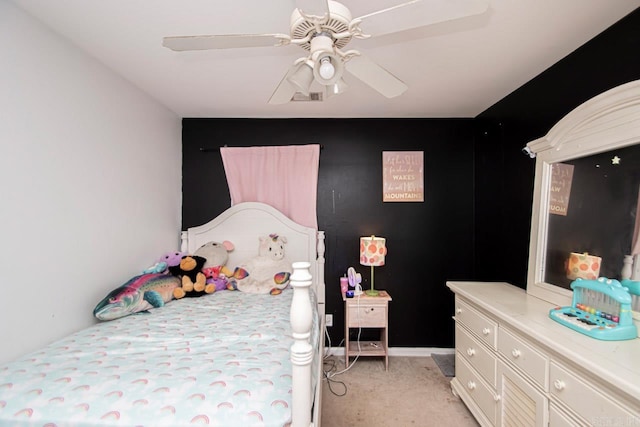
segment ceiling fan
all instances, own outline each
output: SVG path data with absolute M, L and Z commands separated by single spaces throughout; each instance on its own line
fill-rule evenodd
M 357 50 L 345 50 L 346 45 L 354 38 L 361 39 L 403 31 L 485 12 L 488 6 L 485 0 L 412 0 L 354 18 L 346 6 L 334 0 L 295 0 L 296 7 L 291 16 L 289 34 L 231 34 L 163 37 L 163 46 L 175 51 L 179 51 L 296 45 L 308 52 L 295 61 L 277 87 L 269 100 L 269 104 L 283 104 L 289 102 L 297 92 L 309 96 L 312 83 L 316 82 L 323 86 L 327 97 L 342 93 L 348 88 L 343 78 L 345 71 L 352 75 L 388 98 L 399 96 L 408 89 L 406 84 Z M 364 32 L 361 25 L 369 32 Z

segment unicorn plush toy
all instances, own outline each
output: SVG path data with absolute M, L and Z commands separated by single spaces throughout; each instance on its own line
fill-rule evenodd
M 259 255 L 240 265 L 233 275 L 236 279 L 236 289 L 243 292 L 264 294 L 269 293 L 276 295 L 281 293 L 283 289 L 287 287 L 291 273 L 291 264 L 285 256 L 285 245 L 287 241 L 286 237 L 275 234 L 271 234 L 268 236 L 263 236 L 259 238 Z

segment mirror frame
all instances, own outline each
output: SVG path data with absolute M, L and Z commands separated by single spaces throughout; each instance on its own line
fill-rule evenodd
M 640 143 L 640 80 L 636 80 L 609 90 L 583 103 L 565 116 L 543 137 L 529 142 L 527 146 L 531 152 L 536 154 L 536 159 L 527 283 L 527 293 L 559 306 L 571 305 L 572 291 L 544 281 L 547 246 L 549 192 L 552 164 L 583 157 Z

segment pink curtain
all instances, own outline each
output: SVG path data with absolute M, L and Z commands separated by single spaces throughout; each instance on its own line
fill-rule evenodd
M 291 146 L 222 147 L 220 149 L 231 198 L 231 206 L 242 202 L 255 201 L 269 204 L 300 224 L 317 229 L 316 204 L 320 145 L 293 145 Z

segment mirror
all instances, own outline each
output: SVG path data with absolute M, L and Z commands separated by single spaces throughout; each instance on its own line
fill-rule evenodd
M 640 144 L 551 165 L 552 177 L 548 190 L 550 202 L 547 221 L 548 227 L 543 281 L 569 290 L 572 281 L 579 277 L 590 279 L 601 277 L 620 279 L 625 256 L 631 254 L 633 237 L 637 215 L 638 195 L 640 184 Z
M 619 279 L 625 256 L 630 254 L 637 212 L 640 177 L 640 80 L 619 86 L 593 98 L 578 107 L 564 117 L 543 137 L 527 144 L 527 148 L 536 155 L 536 166 L 531 231 L 527 293 L 560 306 L 571 305 L 570 279 L 567 275 L 570 264 L 570 254 L 599 257 L 590 259 L 599 263 L 598 275 Z M 638 270 L 640 261 L 636 261 L 634 268 Z

